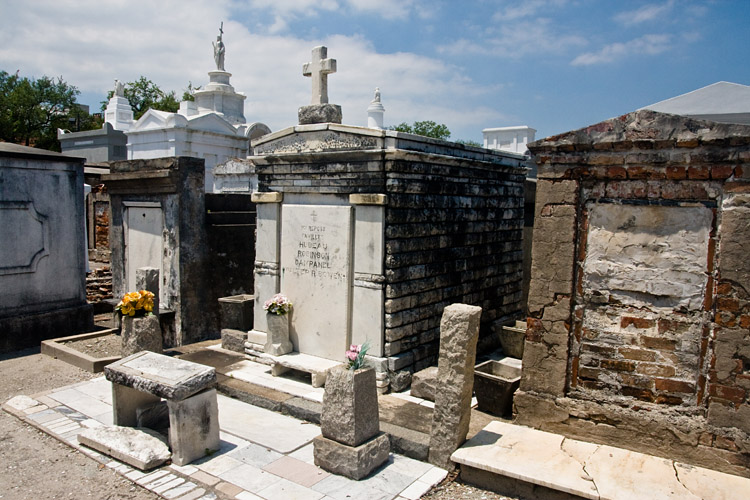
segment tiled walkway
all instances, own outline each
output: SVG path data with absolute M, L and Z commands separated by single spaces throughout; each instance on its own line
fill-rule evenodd
M 241 499 L 333 499 L 344 500 L 417 499 L 446 476 L 446 471 L 416 460 L 393 454 L 386 465 L 367 478 L 357 481 L 328 473 L 314 465 L 312 439 L 321 433 L 318 426 L 218 395 L 221 436 L 221 449 L 216 453 L 188 466 L 166 466 L 144 473 L 78 444 L 77 436 L 84 428 L 112 424 L 111 384 L 102 377 L 30 398 L 22 396 L 11 399 L 4 407 L 44 431 L 57 437 L 151 491 L 169 499 L 192 500 L 222 497 Z M 302 392 L 310 399 L 322 398 L 322 389 L 313 389 L 308 385 L 289 380 L 284 382 L 289 393 Z M 243 367 L 241 377 L 255 377 L 254 383 L 264 380 L 266 368 L 260 365 L 254 375 L 251 367 Z

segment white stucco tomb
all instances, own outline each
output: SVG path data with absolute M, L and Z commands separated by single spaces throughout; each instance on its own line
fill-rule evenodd
M 483 129 L 483 145 L 485 148 L 499 150 L 513 153 L 524 154 L 527 152 L 527 144 L 534 141 L 536 130 L 527 126 L 513 126 L 509 127 L 505 127 L 489 128 Z

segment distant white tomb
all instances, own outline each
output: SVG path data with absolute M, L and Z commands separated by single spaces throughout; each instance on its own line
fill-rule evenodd
M 381 102 L 381 98 L 380 89 L 376 87 L 374 97 L 367 109 L 368 117 L 368 128 L 384 129 L 384 115 L 385 109 Z
M 483 129 L 483 145 L 485 148 L 499 150 L 513 153 L 524 154 L 527 152 L 527 144 L 534 141 L 536 130 L 527 126 L 513 126 L 511 127 L 503 127 Z
M 222 40 L 223 34 L 222 29 L 214 44 L 214 57 L 217 70 L 208 72 L 210 82 L 205 87 L 193 93 L 194 101 L 182 101 L 178 113 L 172 113 L 150 109 L 136 122 L 124 120 L 119 112 L 128 101 L 116 92 L 107 109 L 106 120 L 119 130 L 125 130 L 128 138 L 128 159 L 149 159 L 174 156 L 190 156 L 204 159 L 206 169 L 205 188 L 208 193 L 214 190 L 213 168 L 234 158 L 246 158 L 250 152 L 249 141 L 272 132 L 264 123 L 246 124 L 244 113 L 245 94 L 235 91 L 230 82 L 231 73 L 224 71 L 225 46 Z M 119 111 L 110 117 L 109 108 Z
M 725 123 L 750 124 L 750 86 L 721 81 L 693 91 L 641 108 L 659 112 L 688 116 L 693 118 Z

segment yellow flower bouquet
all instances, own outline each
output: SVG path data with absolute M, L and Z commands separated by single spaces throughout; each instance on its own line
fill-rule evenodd
M 152 292 L 145 290 L 126 293 L 125 295 L 115 308 L 123 316 L 142 316 L 152 314 L 154 303 L 154 295 Z

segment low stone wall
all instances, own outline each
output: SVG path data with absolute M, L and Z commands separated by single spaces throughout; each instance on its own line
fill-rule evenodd
M 750 242 L 750 218 L 750 127 L 704 122 L 646 111 L 641 111 L 573 132 L 534 143 L 530 147 L 539 165 L 528 318 L 520 393 L 516 395 L 517 423 L 680 460 L 750 477 L 750 315 L 750 265 L 743 250 Z

